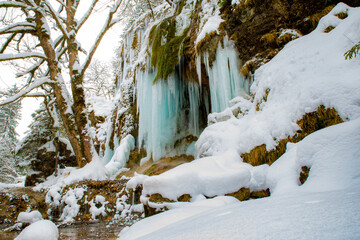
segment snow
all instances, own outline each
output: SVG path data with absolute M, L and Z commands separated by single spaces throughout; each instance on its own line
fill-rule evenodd
M 210 157 L 198 159 L 190 163 L 183 164 L 176 168 L 168 171 L 160 175 L 147 178 L 143 183 L 143 195 L 150 195 L 156 193 L 160 193 L 162 196 L 171 200 L 177 200 L 177 198 L 186 193 L 192 196 L 203 195 L 210 197 L 217 195 L 223 195 L 227 193 L 235 192 L 243 187 L 249 187 L 251 176 L 250 168 L 252 168 L 249 164 L 243 163 L 235 151 L 229 151 L 221 157 Z
M 29 212 L 20 212 L 17 219 L 17 222 L 26 223 L 33 223 L 39 221 L 43 219 L 41 213 L 37 210 Z
M 159 215 L 156 215 L 150 218 L 147 218 L 138 223 L 137 223 L 130 228 L 126 228 L 120 232 L 120 239 L 128 239 L 126 240 L 137 239 L 143 237 L 152 232 L 160 230 L 164 227 L 174 224 L 180 224 L 183 220 L 204 212 L 238 202 L 238 200 L 232 197 L 216 197 L 216 198 L 208 200 L 199 201 L 195 203 L 188 204 L 188 205 L 182 208 L 175 209 L 171 211 L 165 212 Z M 170 236 L 168 239 L 172 239 Z
M 79 212 L 80 208 L 80 204 L 79 206 L 78 201 L 82 199 L 83 195 L 84 195 L 85 189 L 81 188 L 76 188 L 74 189 L 69 189 L 66 194 L 66 195 L 62 197 L 61 202 L 64 206 L 62 210 L 62 213 L 60 217 L 60 220 L 66 222 L 72 222 Z
M 89 112 L 94 111 L 95 116 L 100 116 L 107 117 L 113 110 L 115 106 L 114 102 L 110 100 L 108 100 L 104 97 L 93 96 L 88 98 L 87 97 L 86 101 L 88 105 L 88 110 Z
M 294 135 L 299 128 L 296 122 L 306 113 L 315 111 L 321 104 L 328 108 L 335 108 L 343 120 L 357 119 L 360 115 L 360 86 L 359 63 L 357 59 L 345 60 L 344 53 L 360 40 L 360 27 L 357 23 L 360 19 L 359 9 L 348 8 L 348 17 L 343 20 L 338 19 L 339 23 L 335 29 L 328 33 L 323 32 L 326 22 L 333 17 L 338 8 L 343 9 L 345 5 L 341 4 L 321 20 L 317 29 L 310 34 L 292 41 L 283 48 L 269 63 L 264 65 L 255 72 L 255 80 L 251 87 L 251 93 L 254 97 L 251 108 L 247 107 L 249 112 L 239 119 L 231 118 L 227 121 L 215 123 L 204 130 L 196 144 L 197 157 L 219 155 L 230 149 L 236 149 L 239 154 L 246 153 L 258 145 L 266 144 L 268 150 L 273 149 L 279 140 Z M 269 91 L 266 103 L 263 99 L 268 89 Z M 260 111 L 255 110 L 259 106 Z
M 205 24 L 201 30 L 201 32 L 199 33 L 195 42 L 195 46 L 196 45 L 204 38 L 205 38 L 206 34 L 216 31 L 218 34 L 218 29 L 221 22 L 225 21 L 221 19 L 219 10 L 218 12 L 217 10 L 217 15 L 210 17 Z
M 360 118 L 352 121 L 323 129 L 308 136 L 304 140 L 290 146 L 285 154 L 267 170 L 266 182 L 271 190 L 271 197 L 238 203 L 234 202 L 227 203 L 217 208 L 201 209 L 201 204 L 211 202 L 213 199 L 192 203 L 185 207 L 175 209 L 142 220 L 120 234 L 120 239 L 183 239 L 298 239 L 299 235 L 303 239 L 357 239 L 360 235 L 358 225 L 360 221 L 360 214 L 354 210 L 360 207 L 358 200 L 360 196 L 359 184 L 360 158 Z M 298 184 L 299 166 L 305 166 L 311 167 L 309 179 L 302 185 Z M 188 207 L 195 207 L 188 212 Z M 181 185 L 182 180 L 177 182 Z
M 237 96 L 224 112 L 212 114 L 209 120 L 211 125 L 204 130 L 196 144 L 197 159 L 190 163 L 184 164 L 157 176 L 146 177 L 138 175 L 127 184 L 132 187 L 143 184 L 142 203 L 157 207 L 148 201 L 149 194 L 160 193 L 163 197 L 175 200 L 184 193 L 192 195 L 191 203 L 171 203 L 174 209 L 145 219 L 122 231 L 118 239 L 300 239 L 358 239 L 360 235 L 360 216 L 359 212 L 360 182 L 360 80 L 358 59 L 345 60 L 344 53 L 360 40 L 360 8 L 351 8 L 340 2 L 326 17 L 322 18 L 316 30 L 287 44 L 271 61 L 257 70 L 250 91 L 253 97 Z M 300 142 L 287 144 L 286 152 L 274 163 L 270 166 L 265 165 L 253 167 L 243 162 L 239 156 L 262 144 L 266 144 L 267 150 L 273 149 L 281 139 L 294 135 L 299 128 L 296 122 L 306 113 L 316 111 L 321 104 L 327 108 L 335 108 L 345 123 L 325 128 L 309 135 Z M 221 206 L 201 210 L 201 205 L 213 200 L 204 197 L 212 197 L 236 191 L 242 187 L 248 187 L 252 191 L 270 188 L 271 197 L 241 202 L 230 202 Z M 310 168 L 309 178 L 302 186 L 299 180 L 299 174 L 303 166 Z M 349 14 L 346 19 L 340 20 L 334 15 L 344 10 Z M 329 24 L 336 28 L 327 34 L 323 31 Z
M 109 163 L 108 162 L 105 166 L 107 176 L 112 177 L 116 177 L 116 176 L 121 169 L 124 168 L 129 158 L 130 153 L 135 147 L 135 140 L 133 136 L 132 135 L 128 135 L 123 139 L 121 140 L 120 144 L 115 150 L 115 152 Z
M 21 232 L 19 236 L 14 239 L 16 240 L 57 240 L 59 235 L 58 229 L 54 223 L 48 220 L 41 220 L 34 223 L 27 227 Z
M 90 202 L 90 214 L 92 215 L 92 219 L 95 220 L 97 216 L 103 215 L 101 216 L 105 217 L 107 215 L 105 210 L 107 209 L 105 207 L 108 202 L 109 201 L 106 201 L 104 197 L 100 195 L 96 195 L 94 199 Z M 99 207 L 95 206 L 98 204 L 102 205 Z

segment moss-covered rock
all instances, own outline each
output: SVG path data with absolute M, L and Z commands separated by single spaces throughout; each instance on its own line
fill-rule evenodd
M 231 196 L 236 198 L 240 201 L 244 201 L 250 199 L 250 189 L 248 188 L 242 188 L 237 191 L 232 193 L 226 194 L 226 196 Z
M 34 191 L 29 188 L 13 188 L 11 189 L 5 189 L 0 191 L 0 225 L 4 227 L 8 226 L 15 223 L 20 212 L 23 212 L 29 210 L 33 211 L 34 210 L 38 210 L 42 214 L 43 218 L 47 218 L 47 211 L 48 207 L 45 202 L 45 192 L 40 192 Z
M 149 45 L 151 45 L 151 65 L 157 69 L 157 75 L 155 76 L 154 83 L 159 79 L 166 80 L 171 74 L 175 72 L 175 67 L 179 62 L 181 46 L 184 42 L 189 30 L 188 28 L 184 30 L 180 36 L 176 36 L 176 22 L 175 18 L 169 18 L 164 20 L 151 31 L 149 41 Z
M 267 151 L 265 144 L 258 146 L 253 149 L 248 153 L 242 154 L 243 161 L 249 163 L 254 166 L 257 166 L 265 163 L 270 165 L 286 152 L 286 144 L 289 142 L 295 143 L 300 141 L 307 136 L 312 133 L 323 128 L 343 122 L 343 121 L 334 108 L 325 108 L 322 104 L 315 112 L 311 112 L 304 115 L 297 123 L 299 125 L 300 129 L 295 135 L 279 141 L 277 146 L 273 150 Z
M 324 16 L 339 2 L 345 2 L 343 1 L 328 1 L 306 0 L 293 0 L 295 1 L 283 0 L 255 1 L 254 0 L 240 1 L 240 4 L 232 5 L 232 0 L 223 0 L 221 3 L 221 16 L 225 21 L 222 25 L 230 39 L 234 41 L 240 57 L 243 63 L 253 59 L 266 59 L 270 60 L 273 56 L 273 51 L 278 52 L 293 37 L 287 34 L 278 39 L 279 34 L 282 29 L 292 29 L 302 35 L 306 35 L 315 29 L 320 19 Z M 345 3 L 354 7 L 360 5 L 360 1 L 346 0 Z M 262 64 L 254 64 L 251 73 Z M 345 13 L 338 17 L 346 17 Z

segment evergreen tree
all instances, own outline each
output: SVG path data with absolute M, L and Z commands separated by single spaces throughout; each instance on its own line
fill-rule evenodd
M 29 130 L 26 135 L 18 146 L 17 148 L 18 150 L 16 154 L 22 160 L 19 164 L 21 168 L 27 167 L 32 161 L 36 159 L 37 151 L 40 147 L 52 139 L 53 135 L 53 121 L 45 107 L 44 103 L 42 103 L 39 109 L 35 111 L 32 115 L 32 121 L 29 126 Z
M 17 171 L 16 167 L 17 161 L 15 153 L 15 150 L 18 142 L 17 137 L 16 129 L 20 116 L 21 103 L 18 101 L 7 105 L 0 107 L 0 182 L 12 182 L 17 175 Z M 17 87 L 15 86 L 5 92 L 0 93 L 2 97 L 7 96 L 11 96 L 17 93 L 18 91 Z

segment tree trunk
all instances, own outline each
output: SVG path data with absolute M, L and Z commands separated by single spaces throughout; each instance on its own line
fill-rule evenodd
M 84 92 L 83 83 L 84 75 L 78 70 L 80 70 L 78 45 L 75 38 L 75 35 L 71 35 L 67 40 L 68 49 L 69 65 L 69 69 L 71 82 L 71 86 L 73 98 L 73 110 L 77 127 L 77 130 L 80 142 L 81 154 L 85 159 L 84 162 L 88 163 L 92 161 L 91 143 L 90 139 L 88 135 L 86 127 L 88 122 L 86 111 L 85 96 Z M 66 4 L 67 4 L 66 12 L 67 14 L 67 19 L 66 23 L 68 32 L 76 31 L 76 25 L 75 18 L 76 8 L 74 5 L 76 4 L 74 0 L 68 0 Z
M 43 23 L 41 14 L 37 13 L 36 14 L 37 34 L 42 48 L 47 58 L 47 62 L 50 76 L 50 79 L 55 82 L 52 86 L 56 100 L 57 107 L 58 107 L 63 124 L 69 140 L 75 154 L 79 167 L 83 166 L 89 161 L 85 161 L 83 148 L 81 146 L 77 128 L 75 120 L 73 116 L 70 99 L 70 97 L 68 93 L 64 82 L 61 76 L 60 68 L 58 66 L 58 60 L 57 62 L 55 51 L 51 43 L 50 37 L 43 30 Z

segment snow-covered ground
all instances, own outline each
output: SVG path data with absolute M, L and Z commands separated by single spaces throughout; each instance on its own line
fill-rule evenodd
M 359 239 L 360 210 L 360 119 L 358 119 L 321 130 L 308 136 L 302 141 L 289 147 L 286 153 L 270 167 L 267 173 L 267 182 L 271 190 L 272 196 L 267 198 L 238 202 L 233 197 L 223 197 L 191 203 L 182 208 L 177 208 L 141 221 L 120 233 L 120 239 L 262 239 Z M 311 167 L 309 178 L 303 185 L 299 186 L 297 167 L 303 165 Z M 210 204 L 217 201 L 217 205 Z
M 271 61 L 260 68 L 255 74 L 255 81 L 250 90 L 254 95 L 254 101 L 244 99 L 236 101 L 245 115 L 233 116 L 231 109 L 225 110 L 223 114 L 228 115 L 228 120 L 216 123 L 206 128 L 196 144 L 198 160 L 182 165 L 161 175 L 149 177 L 138 176 L 129 182 L 130 185 L 143 184 L 143 203 L 148 202 L 146 196 L 156 193 L 173 200 L 185 193 L 192 195 L 192 202 L 141 221 L 121 232 L 120 239 L 289 239 L 360 239 L 360 233 L 360 202 L 360 65 L 359 58 L 345 60 L 344 53 L 360 40 L 360 8 L 350 8 L 344 4 L 338 4 L 329 14 L 322 19 L 314 32 L 291 42 Z M 345 123 L 323 129 L 312 134 L 296 144 L 288 144 L 286 153 L 270 167 L 262 166 L 253 167 L 242 162 L 239 156 L 262 144 L 266 144 L 268 150 L 273 149 L 279 140 L 293 135 L 300 127 L 295 123 L 306 113 L 315 111 L 321 105 L 330 108 L 335 108 Z M 210 197 L 234 191 L 242 187 L 253 189 L 270 189 L 271 197 L 243 202 L 236 202 L 230 197 L 219 197 L 205 201 L 205 196 Z M 311 168 L 306 184 L 300 185 L 299 175 L 302 165 Z M 345 11 L 349 16 L 342 20 L 335 15 Z M 323 32 L 329 25 L 335 28 L 329 33 Z M 261 101 L 267 93 L 267 101 Z

